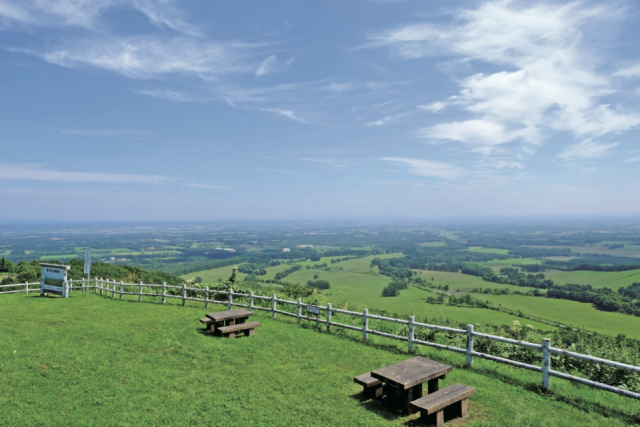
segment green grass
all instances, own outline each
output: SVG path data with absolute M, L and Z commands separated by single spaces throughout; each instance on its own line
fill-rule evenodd
M 358 400 L 360 387 L 352 382 L 353 376 L 409 358 L 393 341 L 377 337 L 368 345 L 338 333 L 329 334 L 295 324 L 293 320 L 279 318 L 274 320 L 259 311 L 254 318 L 263 324 L 254 337 L 235 339 L 216 338 L 203 334 L 197 319 L 206 312 L 225 308 L 221 306 L 204 309 L 202 305 L 180 306 L 118 301 L 75 293 L 68 299 L 18 295 L 0 296 L 1 358 L 0 425 L 41 426 L 80 425 L 268 425 L 369 426 L 412 425 L 417 417 L 402 417 L 388 412 L 380 402 Z M 539 392 L 540 374 L 476 359 L 472 370 L 463 369 L 464 356 L 430 348 L 419 348 L 417 353 L 453 366 L 442 386 L 458 382 L 476 387 L 478 391 L 470 400 L 470 417 L 451 425 L 482 426 L 601 426 L 623 426 L 640 422 L 640 402 L 555 379 L 550 392 Z
M 635 270 L 612 272 L 584 271 L 571 271 L 569 272 L 554 270 L 544 273 L 546 277 L 559 284 L 565 284 L 569 283 L 578 284 L 588 284 L 596 288 L 608 287 L 616 291 L 620 287 L 627 286 L 633 283 L 640 282 L 640 270 Z
M 640 339 L 640 318 L 620 313 L 608 312 L 596 310 L 591 304 L 572 301 L 548 298 L 513 295 L 484 295 L 473 295 L 479 298 L 488 300 L 496 304 L 500 304 L 504 307 L 515 311 L 520 310 L 526 314 L 554 320 L 573 326 L 601 333 L 615 336 L 620 333 L 632 338 Z

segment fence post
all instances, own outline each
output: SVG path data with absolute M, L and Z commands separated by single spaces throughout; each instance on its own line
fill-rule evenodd
M 141 302 L 142 298 L 142 284 L 143 284 L 141 280 L 139 283 L 139 284 L 138 301 Z
M 182 287 L 182 306 L 185 306 L 186 302 L 186 284 L 183 284 Z
M 363 316 L 363 330 L 362 328 L 363 334 L 363 340 L 367 342 L 368 336 L 367 332 L 368 328 L 368 309 L 364 309 Z
M 542 387 L 545 389 L 549 389 L 550 385 L 550 376 L 549 372 L 551 368 L 551 360 L 549 348 L 550 346 L 550 339 L 546 338 L 543 341 L 543 361 L 542 372 L 543 376 Z
M 166 296 L 166 282 L 163 282 L 162 289 L 162 302 L 163 306 L 165 304 Z
M 297 305 L 297 320 L 299 324 L 301 316 L 302 308 L 302 302 L 300 298 L 298 298 Z
M 82 292 L 84 295 L 85 291 L 85 280 L 83 277 L 82 282 Z
M 94 278 L 94 290 L 95 294 L 98 294 L 98 278 L 96 278 L 98 277 Z
M 112 293 L 112 297 L 113 299 L 117 298 L 115 296 L 117 285 L 117 281 L 114 280 L 113 282 Z
M 231 288 L 229 288 L 228 293 L 228 310 L 231 310 L 233 305 L 233 289 Z
M 252 311 L 253 311 L 254 298 L 253 291 L 250 291 L 249 298 L 250 296 L 249 303 L 249 310 Z
M 120 281 L 119 296 L 119 300 L 122 300 L 123 298 L 123 281 Z
M 272 296 L 272 317 L 275 318 L 276 318 L 276 296 L 275 292 Z
M 28 290 L 29 292 L 28 287 L 28 282 L 29 281 L 25 282 L 25 291 L 28 296 Z
M 69 279 L 69 283 L 68 286 L 69 292 L 73 292 L 73 279 Z M 27 287 L 27 295 L 28 293 L 28 285 Z
M 209 306 L 209 288 L 207 285 L 205 288 L 205 308 L 208 308 Z
M 332 314 L 331 309 L 331 303 L 327 303 L 327 332 L 330 332 L 331 330 L 331 318 Z
M 471 368 L 473 364 L 473 356 L 472 356 L 474 340 L 474 328 L 473 324 L 468 324 L 466 334 L 467 334 L 467 338 L 466 361 L 466 367 Z
M 414 342 L 413 344 L 414 338 L 414 323 L 415 319 L 414 316 L 410 316 L 409 319 L 409 326 L 408 345 L 408 349 L 409 353 L 413 353 L 414 351 Z
M 104 295 L 103 294 L 103 278 L 100 278 L 99 286 L 100 290 L 100 296 Z

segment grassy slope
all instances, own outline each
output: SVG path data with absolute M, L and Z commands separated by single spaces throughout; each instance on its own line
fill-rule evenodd
M 197 319 L 206 311 L 203 307 L 112 301 L 92 295 L 87 297 L 75 293 L 68 300 L 17 295 L 0 297 L 1 320 L 0 365 L 3 383 L 0 393 L 0 425 L 297 425 L 368 426 L 403 425 L 410 419 L 387 412 L 379 402 L 361 403 L 356 397 L 360 387 L 351 381 L 355 375 L 409 358 L 394 346 L 384 348 L 380 346 L 390 342 L 376 336 L 378 345 L 363 345 L 356 340 L 299 327 L 287 319 L 272 320 L 267 314 L 258 313 L 254 318 L 263 324 L 254 337 L 231 340 L 202 335 Z M 464 356 L 437 350 L 420 348 L 418 353 L 455 366 L 442 385 L 460 382 L 476 387 L 478 391 L 470 400 L 470 415 L 462 424 L 470 426 L 538 425 L 573 426 L 603 425 L 620 426 L 639 422 L 640 402 L 553 379 L 551 393 L 538 393 L 539 374 L 476 359 L 473 370 L 463 370 Z

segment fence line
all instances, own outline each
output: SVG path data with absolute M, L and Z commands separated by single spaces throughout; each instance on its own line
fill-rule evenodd
M 325 324 L 328 332 L 334 327 L 362 332 L 364 342 L 368 340 L 369 334 L 408 342 L 408 353 L 414 353 L 414 343 L 467 355 L 466 366 L 473 367 L 473 356 L 508 365 L 542 373 L 542 388 L 550 389 L 550 377 L 553 376 L 640 400 L 640 393 L 608 385 L 557 371 L 551 370 L 551 353 L 579 359 L 637 373 L 640 373 L 640 367 L 582 354 L 552 347 L 549 339 L 545 338 L 542 344 L 538 344 L 475 332 L 472 325 L 468 325 L 467 330 L 415 322 L 413 316 L 406 320 L 370 314 L 366 308 L 362 313 L 358 312 L 333 308 L 329 302 L 326 307 L 302 304 L 301 300 L 291 301 L 279 298 L 274 293 L 272 297 L 234 292 L 232 289 L 225 291 L 206 288 L 205 289 L 163 284 L 131 284 L 100 278 L 69 281 L 69 290 L 79 290 L 88 294 L 92 288 L 97 294 L 112 298 L 122 300 L 123 295 L 138 295 L 138 301 L 142 301 L 142 296 L 161 297 L 163 305 L 167 298 L 181 299 L 183 307 L 187 301 L 204 302 L 206 308 L 211 303 L 226 305 L 230 309 L 235 306 L 271 312 L 274 319 L 279 314 L 297 318 L 298 322 L 303 319 L 302 306 L 307 307 L 307 319 L 311 319 L 308 307 L 314 307 L 317 313 L 313 320 L 321 324 Z M 532 365 L 484 353 L 473 351 L 474 337 L 530 348 L 542 351 L 541 366 Z M 467 348 L 455 347 L 414 338 L 415 327 L 458 334 L 467 336 Z M 407 336 L 397 335 L 369 328 L 369 320 L 393 323 L 409 326 Z M 39 292 L 40 282 L 26 283 L 19 284 L 0 285 L 0 294 Z M 362 326 L 357 326 L 334 321 L 332 316 L 337 314 L 362 317 Z M 295 313 L 278 308 L 278 304 L 295 306 Z M 161 293 L 143 292 L 143 288 L 161 289 Z M 249 299 L 248 304 L 234 301 L 234 297 Z M 255 305 L 256 301 L 270 302 L 270 307 Z M 180 291 L 178 295 L 167 293 L 167 289 L 175 289 Z M 204 297 L 187 296 L 187 291 L 193 294 L 202 293 Z M 215 295 L 225 295 L 227 300 L 216 300 Z M 1 291 L 1 289 L 23 287 L 24 289 Z M 319 312 L 325 312 L 326 320 L 319 318 Z M 125 291 L 124 288 L 137 288 L 135 292 Z

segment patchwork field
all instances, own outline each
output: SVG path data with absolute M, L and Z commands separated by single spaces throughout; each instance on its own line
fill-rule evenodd
M 393 342 L 378 336 L 367 346 L 358 340 L 358 334 L 326 333 L 288 319 L 274 319 L 259 311 L 254 318 L 262 323 L 255 336 L 232 340 L 212 337 L 203 333 L 197 320 L 205 311 L 202 305 L 189 302 L 185 308 L 171 303 L 163 306 L 149 302 L 118 301 L 75 293 L 67 299 L 19 295 L 0 295 L 0 328 L 3 338 L 0 342 L 0 368 L 3 386 L 0 392 L 0 425 L 41 426 L 78 425 L 216 425 L 243 426 L 247 425 L 372 426 L 413 425 L 417 416 L 402 417 L 388 411 L 381 402 L 359 400 L 360 387 L 353 383 L 352 377 L 411 357 Z M 640 405 L 637 401 L 555 379 L 550 392 L 542 393 L 536 386 L 540 381 L 540 374 L 478 359 L 471 370 L 463 368 L 464 356 L 430 348 L 418 348 L 417 353 L 453 366 L 442 386 L 460 382 L 477 388 L 478 392 L 470 399 L 470 415 L 463 422 L 457 421 L 451 424 L 471 426 L 548 425 L 551 419 L 554 426 L 623 426 L 639 422 Z M 209 311 L 225 308 L 212 306 Z

